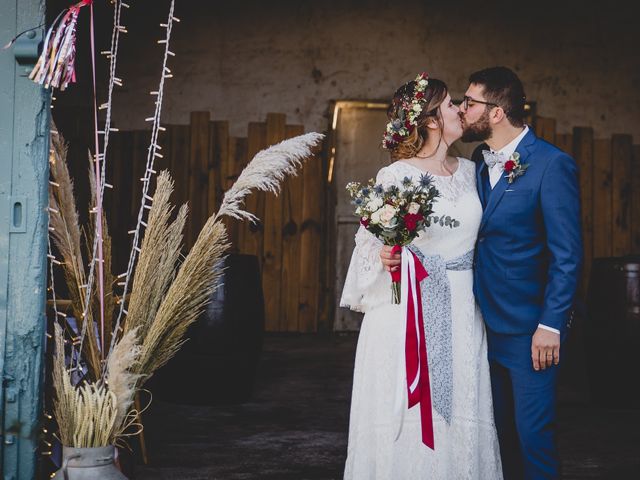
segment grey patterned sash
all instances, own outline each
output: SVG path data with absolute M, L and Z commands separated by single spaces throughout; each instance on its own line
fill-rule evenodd
M 450 425 L 452 411 L 453 377 L 452 352 L 452 333 L 451 290 L 446 270 L 458 271 L 471 270 L 473 266 L 474 251 L 472 250 L 461 256 L 445 262 L 441 255 L 425 255 L 417 248 L 411 245 L 409 247 L 421 261 L 428 273 L 428 277 L 421 282 L 422 303 L 429 370 L 431 378 L 433 407 Z

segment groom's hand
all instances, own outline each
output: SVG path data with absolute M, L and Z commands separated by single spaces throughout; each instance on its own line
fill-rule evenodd
M 380 258 L 383 266 L 385 270 L 389 272 L 394 271 L 398 269 L 401 263 L 401 257 L 400 253 L 392 254 L 392 249 L 395 247 L 384 245 L 380 252 Z
M 554 365 L 558 365 L 560 358 L 560 335 L 556 333 L 542 328 L 538 328 L 533 336 L 531 349 L 532 355 L 533 366 L 536 371 L 545 369 Z

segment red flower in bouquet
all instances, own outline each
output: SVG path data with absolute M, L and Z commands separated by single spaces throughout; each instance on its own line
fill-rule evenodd
M 406 228 L 411 232 L 415 231 L 416 228 L 419 221 L 424 220 L 424 216 L 422 214 L 418 213 L 414 214 L 410 213 L 408 213 L 403 217 L 405 224 Z
M 360 219 L 360 223 L 363 227 L 367 228 L 370 222 L 369 218 L 365 217 L 363 217 Z

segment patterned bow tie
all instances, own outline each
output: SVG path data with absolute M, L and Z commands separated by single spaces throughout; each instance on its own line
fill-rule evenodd
M 490 169 L 497 164 L 504 166 L 506 159 L 502 153 L 497 152 L 493 152 L 489 150 L 483 150 L 482 153 L 484 157 L 485 162 Z

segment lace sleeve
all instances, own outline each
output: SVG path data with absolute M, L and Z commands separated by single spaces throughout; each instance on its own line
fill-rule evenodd
M 376 237 L 360 225 L 355 237 L 355 246 L 346 278 L 340 302 L 340 307 L 346 307 L 359 312 L 365 312 L 377 305 L 390 301 L 391 296 L 390 285 L 391 280 L 389 273 L 384 271 L 379 255 L 383 243 Z M 385 188 L 396 183 L 395 175 L 385 167 L 378 172 L 375 182 L 382 184 Z

